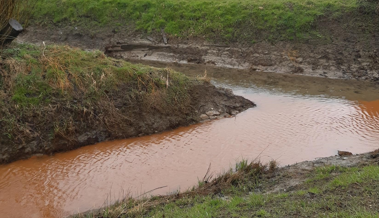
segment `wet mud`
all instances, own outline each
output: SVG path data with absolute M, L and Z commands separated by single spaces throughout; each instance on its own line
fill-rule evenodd
M 202 65 L 194 65 L 171 63 L 165 63 L 154 61 L 132 60 L 133 63 L 140 63 L 156 67 L 168 67 L 185 74 L 191 77 L 195 77 L 199 78 L 204 77 L 205 74 L 212 79 L 215 84 L 226 84 L 231 87 L 236 86 L 247 88 L 256 88 L 277 91 L 290 94 L 308 95 L 315 96 L 324 96 L 342 98 L 349 100 L 354 100 L 358 99 L 366 101 L 372 101 L 378 99 L 379 93 L 379 84 L 374 82 L 350 80 L 333 79 L 321 77 L 311 77 L 300 75 L 281 74 L 246 70 L 242 69 L 231 69 L 219 67 Z
M 375 35 L 371 37 L 356 33 L 346 33 L 352 40 L 347 40 L 344 36 L 347 29 L 340 30 L 339 24 L 328 24 L 328 34 L 330 34 L 330 41 L 324 39 L 302 42 L 270 42 L 263 40 L 254 44 L 243 42 L 226 43 L 222 42 L 210 42 L 203 39 L 181 39 L 172 37 L 166 45 L 162 40 L 162 36 L 158 35 L 149 36 L 129 31 L 125 29 L 116 34 L 107 29 L 99 30 L 99 34 L 94 35 L 84 29 L 76 29 L 72 27 L 54 27 L 48 31 L 43 27 L 33 26 L 29 27 L 27 32 L 17 39 L 21 42 L 41 43 L 44 41 L 49 44 L 64 44 L 81 47 L 85 49 L 99 49 L 104 51 L 110 56 L 130 60 L 158 61 L 165 63 L 193 64 L 238 69 L 247 69 L 251 71 L 301 75 L 317 77 L 334 78 L 349 80 L 371 81 L 378 83 L 379 79 L 379 38 Z

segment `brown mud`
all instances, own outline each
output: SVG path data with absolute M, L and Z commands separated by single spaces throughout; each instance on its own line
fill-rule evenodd
M 262 39 L 255 43 L 242 41 L 228 42 L 213 39 L 207 40 L 199 38 L 181 38 L 169 36 L 168 44 L 164 43 L 161 35 L 157 34 L 153 35 L 132 31 L 132 27 L 123 27 L 116 34 L 111 27 L 106 27 L 89 30 L 81 27 L 69 26 L 55 26 L 43 27 L 34 25 L 29 27 L 27 31 L 17 40 L 21 42 L 40 43 L 45 42 L 49 44 L 67 44 L 71 46 L 76 46 L 86 49 L 98 49 L 106 51 L 109 56 L 136 61 L 157 61 L 165 63 L 172 63 L 191 64 L 241 69 L 246 69 L 253 72 L 270 72 L 320 77 L 379 82 L 379 35 L 374 31 L 368 34 L 363 23 L 357 18 L 352 21 L 348 16 L 335 20 L 319 19 L 316 31 L 320 34 L 320 38 L 311 39 L 300 41 L 282 41 L 272 42 Z
M 226 84 L 230 86 L 238 86 L 246 88 L 260 88 L 280 91 L 280 92 L 292 94 L 294 93 L 304 95 L 320 96 L 320 95 L 332 97 L 343 98 L 349 100 L 356 100 L 369 101 L 378 100 L 379 92 L 379 83 L 375 83 L 367 81 L 346 80 L 325 78 L 326 77 L 311 77 L 300 75 L 281 74 L 255 71 L 251 71 L 247 69 L 231 69 L 219 67 L 203 65 L 198 65 L 171 63 L 164 63 L 156 61 L 131 60 L 132 63 L 139 63 L 160 68 L 167 67 L 183 73 L 190 77 L 195 77 L 199 78 L 203 77 L 206 71 L 207 76 L 217 83 Z
M 79 100 L 73 100 L 73 102 L 59 102 L 59 100 L 52 100 L 50 106 L 42 112 L 37 110 L 31 110 L 24 114 L 18 116 L 18 119 L 27 124 L 29 134 L 27 138 L 20 138 L 24 141 L 16 140 L 11 143 L 1 143 L 0 163 L 6 163 L 30 157 L 34 155 L 50 154 L 67 151 L 88 145 L 104 141 L 116 139 L 121 139 L 152 134 L 196 123 L 203 120 L 220 118 L 234 115 L 256 105 L 251 101 L 239 96 L 235 96 L 231 90 L 222 88 L 217 88 L 207 82 L 199 81 L 193 81 L 188 91 L 189 99 L 185 105 L 172 105 L 167 108 L 161 109 L 148 106 L 139 100 L 128 97 L 127 90 L 120 89 L 118 92 L 112 93 L 110 102 L 101 102 L 82 108 L 86 103 Z M 53 122 L 55 120 L 60 120 L 69 127 L 67 131 L 60 133 L 59 131 L 51 138 L 52 131 L 57 128 Z M 159 101 L 158 95 L 154 101 Z M 105 108 L 104 104 L 110 104 Z

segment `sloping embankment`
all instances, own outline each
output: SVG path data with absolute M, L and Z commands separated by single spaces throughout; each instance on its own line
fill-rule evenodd
M 40 47 L 19 44 L 3 50 L 0 61 L 0 163 L 5 163 L 37 154 L 51 154 L 56 152 L 65 151 L 106 140 L 125 138 L 151 134 L 198 122 L 203 119 L 215 119 L 219 117 L 230 116 L 255 105 L 242 97 L 234 96 L 230 90 L 219 89 L 208 83 L 205 78 L 199 79 L 190 79 L 182 74 L 168 69 L 161 69 L 132 64 L 107 57 L 99 51 L 91 52 L 59 46 Z

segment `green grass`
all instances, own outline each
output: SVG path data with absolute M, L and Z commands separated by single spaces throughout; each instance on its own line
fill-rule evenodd
M 6 90 L 8 94 L 11 94 L 12 101 L 22 106 L 39 105 L 51 101 L 52 97 L 70 100 L 80 98 L 90 101 L 95 101 L 111 92 L 116 90 L 123 85 L 128 84 L 128 88 L 131 93 L 142 93 L 151 94 L 157 91 L 165 91 L 166 85 L 165 76 L 170 73 L 170 81 L 173 85 L 166 91 L 173 95 L 184 94 L 186 85 L 189 80 L 183 74 L 177 73 L 168 69 L 159 69 L 130 63 L 106 57 L 102 52 L 98 51 L 91 52 L 63 46 L 49 46 L 45 48 L 27 44 L 20 44 L 3 50 L 1 56 L 6 58 L 4 71 L 13 76 L 7 82 L 5 79 L 0 80 L 0 88 Z M 168 97 L 167 101 L 173 100 Z
M 89 29 L 98 26 L 110 26 L 117 30 L 131 24 L 137 29 L 148 33 L 157 32 L 164 28 L 166 33 L 180 37 L 199 37 L 208 39 L 219 38 L 231 41 L 241 39 L 253 43 L 263 37 L 275 40 L 301 39 L 320 36 L 314 29 L 317 19 L 321 16 L 327 16 L 334 19 L 345 13 L 356 10 L 358 6 L 357 0 L 259 0 L 252 1 L 248 0 L 144 0 L 38 0 L 33 12 L 33 23 L 48 24 L 65 25 L 69 24 Z

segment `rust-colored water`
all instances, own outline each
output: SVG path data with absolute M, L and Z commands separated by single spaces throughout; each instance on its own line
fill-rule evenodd
M 34 158 L 0 166 L 0 217 L 58 217 L 99 207 L 120 197 L 128 191 L 135 196 L 152 189 L 163 186 L 168 186 L 152 193 L 161 194 L 180 189 L 184 190 L 196 184 L 199 178 L 203 177 L 210 163 L 214 172 L 219 172 L 230 167 L 241 158 L 253 159 L 263 151 L 261 158 L 264 162 L 275 158 L 283 165 L 336 154 L 337 150 L 346 150 L 356 153 L 368 152 L 379 147 L 379 100 L 367 102 L 275 93 L 260 90 L 236 88 L 235 93 L 254 101 L 259 106 L 242 113 L 236 117 L 213 121 L 151 136 L 103 143 L 48 157 Z

